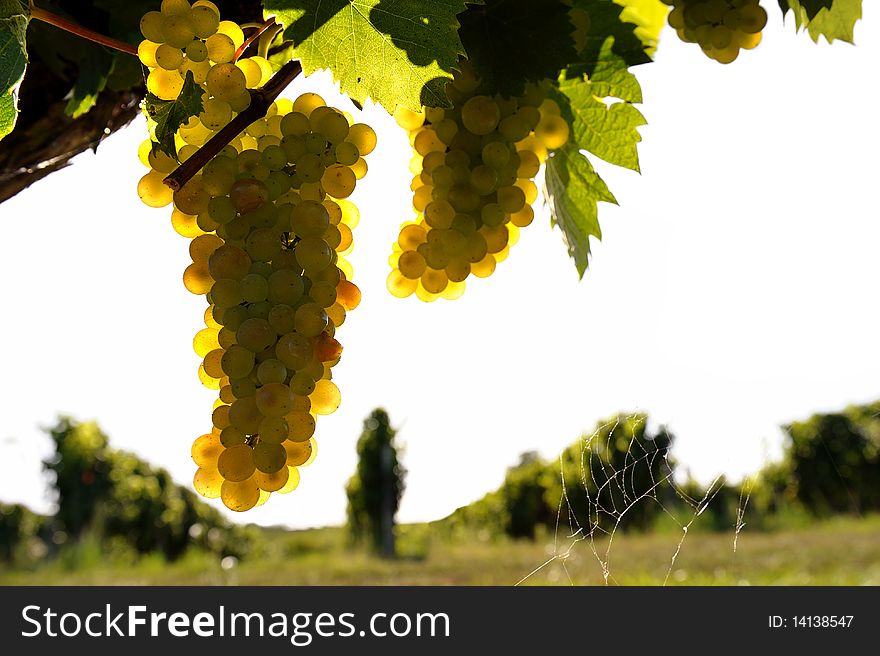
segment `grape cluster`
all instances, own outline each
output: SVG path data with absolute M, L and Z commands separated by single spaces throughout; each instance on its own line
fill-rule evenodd
M 569 138 L 569 126 L 555 101 L 546 98 L 543 86 L 529 85 L 522 97 L 510 98 L 480 93 L 482 84 L 466 61 L 446 89 L 453 108 L 425 108 L 418 114 L 399 107 L 394 118 L 408 132 L 414 153 L 411 163 L 413 202 L 416 218 L 403 224 L 389 261 L 392 270 L 387 280 L 388 290 L 397 297 L 416 296 L 427 303 L 438 298 L 455 299 L 463 294 L 467 276 L 488 277 L 505 258 L 518 239 L 520 229 L 530 224 L 535 216 L 531 206 L 539 192 L 533 180 L 549 151 L 563 146 Z
M 668 17 L 668 22 L 682 40 L 689 43 L 698 43 L 707 56 L 723 64 L 731 63 L 736 59 L 741 49 L 753 49 L 761 42 L 761 32 L 767 21 L 767 13 L 759 4 L 759 0 L 662 0 L 673 8 Z
M 206 498 L 220 498 L 231 510 L 244 511 L 265 502 L 272 492 L 286 493 L 298 486 L 299 467 L 310 463 L 317 453 L 314 436 L 317 416 L 333 413 L 340 404 L 340 393 L 331 376 L 331 369 L 339 360 L 343 349 L 334 334 L 360 301 L 360 291 L 351 281 L 352 269 L 345 257 L 353 248 L 352 230 L 360 220 L 356 206 L 347 199 L 368 168 L 363 158 L 377 145 L 373 129 L 330 107 L 315 93 L 304 93 L 295 100 L 277 99 L 265 116 L 250 125 L 174 194 L 161 181 L 179 162 L 153 150 L 149 140 L 141 148 L 141 160 L 152 169 L 139 183 L 139 195 L 149 206 L 160 207 L 173 202 L 172 225 L 179 234 L 191 239 L 189 250 L 192 261 L 182 276 L 187 291 L 206 296 L 205 327 L 196 334 L 192 345 L 202 361 L 197 372 L 203 385 L 220 392 L 212 413 L 213 429 L 195 440 L 191 454 L 197 466 L 194 488 Z M 229 87 L 212 85 L 211 74 L 226 63 L 213 60 L 204 89 L 206 112 L 178 129 L 178 159 L 184 160 L 218 128 L 209 107 L 230 106 Z M 170 9 L 184 6 L 184 0 L 162 2 L 164 38 L 180 27 Z M 197 9 L 214 5 L 200 0 L 188 10 L 191 24 Z M 243 60 L 228 65 L 240 72 Z M 145 36 L 161 36 L 144 26 Z

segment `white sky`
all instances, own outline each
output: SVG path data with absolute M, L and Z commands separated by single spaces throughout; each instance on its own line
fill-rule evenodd
M 635 69 L 645 93 L 641 175 L 599 164 L 621 207 L 599 206 L 604 240 L 595 246 L 591 268 L 580 284 L 557 230 L 551 230 L 544 209 L 491 279 L 474 281 L 461 300 L 430 304 L 393 298 L 384 290 L 388 255 L 400 223 L 411 216 L 407 140 L 385 113 L 369 107 L 362 118 L 377 127 L 381 146 L 369 157 L 370 171 L 353 198 L 363 211 L 352 261 L 365 300 L 339 331 L 346 351 L 333 376 L 344 394 L 341 410 L 318 421 L 319 455 L 296 490 L 236 519 L 298 527 L 339 523 L 345 519 L 344 483 L 355 467 L 355 444 L 364 418 L 376 405 L 387 407 L 406 447 L 407 487 L 399 516 L 404 522 L 439 518 L 496 487 L 521 451 L 534 449 L 551 458 L 599 420 L 621 410 L 643 410 L 677 434 L 674 455 L 702 481 L 723 472 L 737 478 L 779 454 L 779 423 L 880 396 L 876 288 L 880 273 L 876 158 L 880 152 L 877 71 L 880 55 L 880 10 L 869 1 L 856 33 L 857 46 L 816 44 L 782 24 L 773 6 L 763 45 L 728 67 L 719 66 L 666 30 L 655 63 Z M 47 510 L 50 503 L 40 465 L 51 446 L 41 429 L 62 413 L 99 421 L 115 447 L 129 449 L 188 483 L 195 469 L 188 455 L 192 439 L 208 429 L 214 393 L 199 385 L 191 339 L 201 325 L 204 300 L 185 291 L 181 282 L 189 242 L 172 232 L 169 209 L 152 210 L 139 203 L 134 188 L 143 170 L 135 155 L 145 124 L 140 119 L 73 164 L 0 206 L 5 245 L 0 264 L 5 306 L 0 332 L 0 500 Z M 296 81 L 288 94 L 317 89 L 331 103 L 357 113 L 322 78 Z

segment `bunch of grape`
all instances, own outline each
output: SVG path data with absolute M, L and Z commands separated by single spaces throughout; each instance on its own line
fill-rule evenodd
M 179 162 L 154 151 L 149 142 L 140 150 L 143 162 L 152 169 L 139 184 L 139 195 L 149 206 L 160 207 L 173 202 L 172 225 L 178 233 L 190 239 L 191 262 L 182 276 L 186 290 L 206 297 L 205 328 L 196 334 L 193 347 L 202 360 L 198 372 L 203 385 L 220 392 L 212 413 L 212 431 L 195 439 L 191 454 L 197 466 L 193 487 L 206 498 L 220 498 L 228 508 L 242 512 L 265 502 L 271 492 L 288 493 L 299 484 L 299 467 L 310 463 L 317 451 L 314 436 L 317 416 L 333 413 L 340 404 L 340 392 L 331 379 L 331 369 L 340 359 L 342 348 L 334 334 L 360 301 L 360 291 L 351 281 L 352 269 L 345 257 L 353 249 L 352 230 L 360 220 L 356 206 L 347 199 L 368 168 L 363 158 L 377 145 L 375 131 L 328 105 L 315 93 L 305 93 L 293 101 L 278 98 L 264 117 L 251 124 L 178 191 L 172 193 L 161 181 Z M 205 94 L 206 112 L 178 130 L 178 159 L 185 160 L 215 127 L 207 108 L 229 103 L 228 87 L 211 84 L 211 74 L 225 64 L 215 62 L 209 71 Z M 166 34 L 178 15 L 165 10 L 186 3 L 167 0 L 161 4 Z M 198 8 L 214 6 L 200 0 L 190 9 L 189 22 Z M 228 65 L 241 72 L 241 61 Z
M 426 108 L 418 114 L 399 107 L 394 116 L 400 126 L 408 131 L 414 154 L 411 162 L 413 201 L 416 218 L 403 224 L 389 261 L 392 267 L 386 286 L 394 296 L 405 297 L 415 293 L 420 300 L 430 302 L 442 297 L 451 300 L 462 296 L 467 276 L 488 277 L 519 237 L 519 230 L 532 222 L 534 215 L 531 205 L 539 193 L 533 180 L 549 151 L 563 146 L 569 138 L 569 127 L 554 100 L 546 99 L 543 87 L 530 84 L 521 98 L 507 98 L 480 93 L 482 84 L 466 61 L 446 89 L 453 108 Z
M 759 0 L 662 0 L 673 8 L 668 17 L 668 22 L 682 40 L 689 43 L 698 43 L 707 56 L 723 64 L 731 63 L 736 59 L 741 49 L 753 49 L 761 42 L 761 32 L 767 21 L 767 13 L 759 4 Z
M 259 56 L 238 57 L 245 40 L 243 30 L 235 22 L 221 20 L 218 8 L 208 0 L 197 0 L 191 7 L 187 0 L 163 0 L 159 11 L 150 11 L 142 17 L 140 24 L 145 40 L 138 45 L 139 60 L 149 69 L 146 84 L 148 91 L 162 100 L 170 101 L 178 98 L 189 72 L 202 92 L 203 112 L 190 118 L 175 135 L 175 144 L 180 162 L 186 160 L 239 113 L 249 106 L 251 98 L 248 90 L 262 86 L 270 79 L 273 70 L 267 59 Z M 148 139 L 141 148 L 140 159 L 154 170 L 143 177 L 139 186 L 140 196 L 149 204 L 167 204 L 171 190 L 162 183 L 164 176 L 176 167 L 178 162 L 153 147 Z M 256 141 L 246 135 L 242 138 L 244 147 L 256 148 Z M 148 120 L 151 133 L 155 128 L 155 122 Z

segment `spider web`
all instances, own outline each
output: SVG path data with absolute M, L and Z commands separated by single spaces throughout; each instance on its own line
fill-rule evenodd
M 579 438 L 580 458 L 575 477 L 567 473 L 563 453 L 559 454 L 559 474 L 562 492 L 557 508 L 552 546 L 548 558 L 520 579 L 515 585 L 524 584 L 551 565 L 558 564 L 572 586 L 576 584 L 567 564 L 585 549 L 598 562 L 604 585 L 619 584 L 612 570 L 612 549 L 628 515 L 634 514 L 643 504 L 657 504 L 663 514 L 673 525 L 678 536 L 669 556 L 665 575 L 659 583 L 668 585 L 691 528 L 724 488 L 725 480 L 723 475 L 716 476 L 700 495 L 694 496 L 693 490 L 676 482 L 668 448 L 658 449 L 646 443 L 652 440 L 638 438 L 636 430 L 629 440 L 622 467 L 617 468 L 599 455 L 608 452 L 624 417 L 620 416 L 598 426 L 593 433 Z M 741 486 L 734 519 L 732 549 L 735 557 L 739 536 L 745 526 L 744 516 L 751 496 L 752 481 L 748 478 Z M 631 414 L 624 419 L 638 426 L 645 422 L 645 415 Z M 648 486 L 637 484 L 637 472 L 649 474 Z

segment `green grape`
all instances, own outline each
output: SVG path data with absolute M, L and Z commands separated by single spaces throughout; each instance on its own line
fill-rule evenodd
M 287 377 L 287 369 L 281 361 L 273 358 L 262 361 L 257 369 L 257 376 L 261 384 L 264 385 L 271 383 L 283 383 Z
M 320 95 L 313 93 L 303 93 L 293 102 L 293 110 L 302 114 L 308 118 L 316 107 L 325 106 L 325 101 Z
M 196 6 L 191 10 L 190 19 L 196 36 L 202 39 L 207 39 L 216 33 L 219 26 L 219 14 L 212 8 L 205 6 Z
M 173 194 L 172 190 L 163 183 L 164 175 L 155 171 L 151 171 L 141 178 L 137 186 L 137 193 L 141 200 L 147 205 L 154 208 L 163 207 L 172 202 Z
M 303 237 L 296 246 L 294 250 L 296 260 L 300 267 L 307 272 L 313 271 L 317 272 L 325 268 L 330 265 L 333 256 L 332 249 L 324 239 L 317 237 Z
M 292 209 L 291 218 L 291 226 L 296 234 L 302 238 L 309 237 L 317 237 L 323 234 L 330 224 L 330 218 L 326 208 L 320 203 L 313 201 L 304 201 Z
M 264 416 L 259 410 L 256 401 L 256 393 L 255 396 L 238 399 L 230 405 L 229 418 L 232 425 L 240 430 L 247 435 L 256 433 Z
M 148 11 L 140 20 L 140 30 L 144 38 L 154 43 L 161 43 L 165 41 L 164 28 L 164 17 L 159 11 Z
M 185 51 L 187 58 L 192 62 L 198 63 L 205 62 L 208 58 L 208 51 L 205 42 L 198 39 L 195 39 L 186 46 Z
M 267 474 L 260 471 L 256 471 L 253 476 L 253 480 L 262 491 L 284 493 L 283 491 L 287 486 L 290 480 L 290 468 L 284 466 L 277 472 L 271 474 Z
M 461 119 L 465 128 L 472 133 L 478 135 L 485 135 L 495 130 L 501 118 L 499 105 L 490 97 L 478 95 L 471 98 L 462 106 Z
M 209 98 L 204 104 L 199 119 L 206 127 L 212 130 L 218 130 L 228 123 L 232 120 L 232 109 L 227 102 L 214 98 Z M 209 167 L 219 158 L 215 158 L 205 166 L 205 172 L 203 177 L 208 175 Z M 227 171 L 224 172 L 235 177 L 235 171 Z
M 345 141 L 336 145 L 335 154 L 338 163 L 350 167 L 356 163 L 360 157 L 360 153 L 355 145 L 347 141 Z
M 149 68 L 157 68 L 158 64 L 156 60 L 156 53 L 160 44 L 145 39 L 138 44 L 138 56 L 141 63 Z
M 296 331 L 300 334 L 306 337 L 314 337 L 320 334 L 327 326 L 328 316 L 324 309 L 319 305 L 315 303 L 305 303 L 296 309 L 294 321 Z
M 298 332 L 292 331 L 281 336 L 277 341 L 275 348 L 276 357 L 291 371 L 299 370 L 306 366 L 312 357 L 314 348 L 312 340 Z
M 294 330 L 294 321 L 295 311 L 290 305 L 284 304 L 274 304 L 268 313 L 267 320 L 274 331 L 279 335 L 283 335 Z
M 229 419 L 229 405 L 221 405 L 216 407 L 212 413 L 212 423 L 214 427 L 222 431 L 223 428 L 231 425 Z
M 151 71 L 147 78 L 147 90 L 162 100 L 176 100 L 183 88 L 184 80 L 176 70 L 170 71 L 158 68 Z
M 252 273 L 245 276 L 242 280 L 240 285 L 242 298 L 245 302 L 254 304 L 266 300 L 268 293 L 268 283 L 265 277 L 258 274 Z
M 163 0 L 160 4 L 160 10 L 163 15 L 168 16 L 177 14 L 186 15 L 191 11 L 191 6 L 188 0 Z
M 358 150 L 361 157 L 368 155 L 373 151 L 377 144 L 377 139 L 375 131 L 368 125 L 361 123 L 355 123 L 350 127 L 346 140 L 354 145 Z
M 257 408 L 262 415 L 268 417 L 282 417 L 290 412 L 293 400 L 291 390 L 287 385 L 279 383 L 269 383 L 258 387 L 254 398 Z
M 297 371 L 292 377 L 290 383 L 290 387 L 294 395 L 307 396 L 313 392 L 315 388 L 315 378 L 311 375 L 304 371 Z
M 231 379 L 239 379 L 249 375 L 254 368 L 255 360 L 253 352 L 245 347 L 237 345 L 233 345 L 224 352 L 221 358 L 221 366 L 224 373 Z M 242 398 L 242 395 L 236 393 L 237 397 Z
M 261 442 L 276 444 L 280 444 L 288 438 L 289 430 L 289 426 L 285 418 L 279 417 L 266 417 L 261 421 L 258 432 Z
M 288 269 L 281 269 L 272 273 L 268 280 L 268 300 L 274 304 L 284 304 L 293 306 L 302 297 L 304 290 L 304 285 L 303 280 L 298 272 Z
M 195 473 L 193 480 L 193 487 L 201 496 L 211 499 L 219 498 L 221 495 L 221 488 L 225 481 L 223 477 L 216 468 L 208 467 L 199 467 Z
M 341 402 L 341 395 L 337 386 L 330 380 L 323 379 L 317 381 L 314 392 L 310 396 L 313 411 L 320 415 L 325 415 L 332 414 L 339 406 Z
M 243 301 L 242 284 L 239 280 L 231 279 L 221 279 L 214 282 L 211 291 L 211 298 L 217 308 L 221 310 L 239 305 Z M 234 342 L 229 336 L 226 336 L 227 341 Z
M 215 97 L 228 102 L 243 92 L 246 92 L 246 79 L 242 70 L 235 65 L 230 63 L 219 63 L 212 67 L 207 76 L 206 81 L 207 88 L 210 94 Z
M 206 43 L 207 55 L 210 60 L 218 64 L 229 63 L 234 56 L 236 47 L 231 38 L 224 34 L 213 34 L 206 39 Z
M 275 343 L 276 339 L 276 335 L 266 319 L 252 317 L 247 319 L 241 324 L 236 332 L 237 343 L 246 349 L 257 354 Z
M 328 194 L 336 198 L 347 198 L 354 191 L 356 183 L 356 178 L 354 173 L 349 167 L 342 164 L 333 164 L 326 169 L 321 179 L 321 184 Z
M 166 43 L 158 47 L 155 54 L 156 63 L 162 68 L 168 70 L 176 71 L 183 62 L 183 51 Z
M 404 251 L 401 255 L 398 264 L 399 269 L 401 274 L 407 278 L 415 280 L 421 277 L 427 266 L 424 258 L 418 251 Z
M 173 200 L 175 207 L 188 214 L 197 215 L 207 210 L 210 197 L 201 181 L 201 176 L 195 176 L 178 190 L 173 193 Z
M 499 207 L 506 213 L 512 213 L 520 211 L 525 206 L 525 195 L 522 189 L 516 186 L 500 187 L 497 193 L 498 203 Z
M 219 347 L 218 334 L 218 330 L 211 328 L 205 328 L 196 333 L 193 340 L 193 349 L 198 356 L 203 358 L 209 352 L 214 349 Z
M 269 199 L 269 195 L 268 190 L 264 184 L 258 180 L 250 178 L 238 179 L 234 184 L 230 192 L 230 197 L 234 205 L 239 212 L 245 213 L 253 211 L 265 204 Z
M 247 436 L 244 432 L 235 426 L 229 425 L 221 430 L 219 438 L 222 445 L 227 448 L 242 444 L 246 444 Z
M 198 467 L 216 468 L 218 456 L 222 452 L 223 447 L 218 436 L 212 433 L 208 433 L 201 436 L 194 441 L 191 450 L 191 455 L 193 460 Z
M 183 49 L 192 41 L 195 36 L 195 32 L 191 22 L 189 13 L 177 13 L 170 15 L 163 15 L 163 41 L 168 44 L 177 48 Z
M 263 473 L 272 474 L 286 468 L 287 456 L 287 452 L 282 444 L 261 441 L 254 447 L 253 454 L 253 459 L 256 469 Z
M 225 506 L 231 510 L 238 512 L 244 512 L 256 506 L 260 499 L 260 489 L 253 478 L 249 478 L 239 482 L 234 482 L 227 480 L 222 483 L 220 497 Z
M 237 399 L 241 399 L 251 397 L 255 395 L 256 389 L 255 383 L 250 379 L 249 374 L 244 377 L 234 378 L 230 377 L 230 384 L 233 394 Z
M 308 295 L 319 305 L 324 308 L 331 307 L 336 300 L 336 287 L 330 283 L 320 282 L 313 282 Z
M 287 464 L 288 468 L 293 468 L 304 465 L 312 461 L 313 457 L 316 452 L 316 441 L 311 437 L 308 441 L 289 441 L 284 444 L 285 449 L 287 453 Z M 290 471 L 292 475 L 295 469 Z
M 238 482 L 246 480 L 253 474 L 255 469 L 254 464 L 253 451 L 250 446 L 244 444 L 240 444 L 227 448 L 221 453 L 218 458 L 217 468 L 221 476 L 227 481 Z

